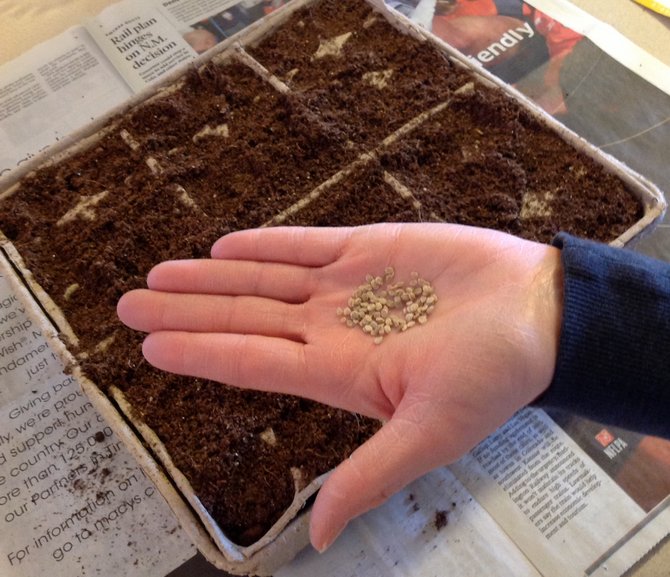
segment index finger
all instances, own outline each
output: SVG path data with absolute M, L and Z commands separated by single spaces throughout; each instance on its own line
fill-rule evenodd
M 211 256 L 215 259 L 248 260 L 267 262 L 287 263 L 313 267 L 327 266 L 337 260 L 344 250 L 353 233 L 353 228 L 340 227 L 336 228 L 322 227 L 272 227 L 270 228 L 246 230 L 234 232 L 219 239 L 212 247 Z
M 324 346 L 324 343 L 305 343 L 278 337 L 254 334 L 188 332 L 173 330 L 162 330 L 148 335 L 143 344 L 143 353 L 148 362 L 159 369 L 177 374 L 209 379 L 240 388 L 300 396 L 333 406 L 371 416 L 389 415 L 390 409 L 387 402 L 378 400 L 373 386 L 371 393 L 366 383 L 375 383 L 374 363 L 366 362 L 373 344 L 363 347 L 345 343 L 338 347 Z

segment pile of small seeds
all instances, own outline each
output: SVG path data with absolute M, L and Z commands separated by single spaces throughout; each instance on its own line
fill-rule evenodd
M 403 332 L 416 325 L 421 325 L 426 323 L 438 300 L 431 284 L 415 272 L 411 273 L 411 280 L 406 284 L 402 282 L 393 282 L 395 271 L 392 267 L 387 267 L 383 276 L 366 275 L 366 283 L 359 286 L 349 299 L 347 307 L 336 309 L 341 322 L 350 327 L 358 327 L 373 338 L 376 344 L 381 344 L 385 336 L 394 331 Z

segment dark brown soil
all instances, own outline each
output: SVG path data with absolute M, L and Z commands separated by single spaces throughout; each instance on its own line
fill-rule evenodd
M 601 241 L 612 241 L 642 216 L 642 207 L 617 177 L 607 173 L 591 159 L 581 154 L 500 93 L 478 85 L 474 94 L 456 96 L 448 107 L 417 130 L 393 145 L 384 153 L 381 162 L 384 168 L 415 193 L 425 212 L 449 222 L 495 228 L 533 240 L 549 243 L 559 230 Z
M 435 513 L 434 524 L 435 530 L 439 531 L 448 525 L 448 512 L 445 510 L 437 510 Z
M 297 12 L 288 24 L 249 52 L 274 74 L 290 86 L 304 104 L 329 121 L 344 127 L 351 141 L 368 147 L 373 146 L 414 117 L 447 99 L 451 93 L 469 80 L 468 73 L 452 65 L 443 53 L 430 44 L 420 42 L 410 36 L 397 33 L 384 18 L 376 15 L 365 2 L 328 2 Z M 322 43 L 347 33 L 352 33 L 342 47 L 340 57 L 314 57 Z M 381 89 L 375 83 L 386 75 L 388 79 Z
M 105 391 L 113 384 L 124 390 L 138 416 L 157 432 L 173 459 L 224 532 L 237 543 L 249 544 L 265 533 L 290 504 L 295 490 L 291 469 L 298 469 L 306 482 L 334 467 L 377 429 L 377 422 L 292 397 L 241 391 L 216 383 L 164 374 L 148 366 L 139 352 L 142 336 L 123 327 L 115 316 L 116 301 L 127 290 L 143 286 L 150 267 L 164 259 L 207 257 L 212 242 L 226 232 L 265 224 L 343 169 L 345 174 L 299 211 L 289 210 L 284 224 L 326 226 L 443 220 L 496 228 L 546 242 L 559 230 L 610 241 L 636 221 L 642 209 L 623 184 L 541 126 L 517 105 L 479 85 L 473 93 L 454 93 L 470 79 L 431 47 L 395 31 L 359 0 L 326 0 L 298 15 L 251 52 L 293 89 L 284 95 L 244 65 L 234 61 L 189 71 L 180 89 L 132 110 L 109 125 L 109 132 L 90 148 L 24 179 L 18 191 L 0 204 L 0 229 L 14 242 L 34 276 L 63 311 L 80 340 L 83 371 Z M 391 145 L 382 145 L 382 140 L 422 112 L 448 100 L 449 107 Z M 352 31 L 342 57 L 312 58 L 320 41 Z M 62 217 L 82 200 L 104 192 L 90 213 L 60 224 Z M 372 86 L 366 73 L 392 71 L 385 86 Z M 411 191 L 400 195 L 389 174 Z M 351 164 L 361 153 L 375 151 L 365 162 Z M 263 441 L 271 428 L 277 443 Z
M 355 170 L 340 181 L 324 190 L 319 198 L 285 220 L 280 224 L 302 226 L 354 226 L 385 222 L 420 222 L 424 220 L 419 209 L 413 206 L 411 201 L 401 197 L 391 186 L 384 181 L 383 172 L 380 165 L 375 161 Z

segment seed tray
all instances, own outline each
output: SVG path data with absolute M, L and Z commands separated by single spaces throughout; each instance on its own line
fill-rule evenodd
M 346 44 L 357 40 L 346 29 L 327 34 L 322 30 L 310 31 L 311 22 L 303 20 L 306 41 L 281 61 L 267 61 L 268 39 L 277 38 L 275 50 L 281 50 L 282 31 L 295 14 L 320 4 L 319 0 L 295 0 L 200 58 L 194 65 L 206 77 L 209 66 L 230 66 L 239 84 L 258 83 L 258 99 L 241 102 L 237 117 L 241 123 L 262 122 L 268 134 L 290 139 L 290 152 L 273 148 L 273 136 L 252 145 L 299 167 L 302 173 L 268 177 L 234 145 L 227 151 L 240 170 L 220 176 L 233 197 L 245 199 L 239 206 L 226 205 L 185 186 L 183 172 L 173 171 L 169 160 L 188 153 L 170 139 L 170 127 L 149 127 L 144 131 L 122 122 L 125 116 L 154 106 L 157 111 L 175 100 L 189 83 L 182 69 L 33 160 L 0 181 L 0 208 L 13 207 L 22 183 L 38 169 L 48 171 L 80 153 L 94 150 L 111 139 L 131 156 L 139 149 L 149 150 L 128 177 L 128 166 L 113 167 L 140 196 L 154 194 L 146 183 L 157 181 L 173 206 L 172 216 L 180 226 L 213 216 L 228 228 L 285 224 L 360 224 L 358 215 L 334 222 L 333 212 L 342 212 L 352 194 L 382 208 L 377 221 L 440 221 L 460 218 L 426 196 L 424 184 L 408 177 L 409 170 L 401 164 L 412 138 L 427 152 L 440 146 L 432 136 L 422 135 L 440 123 L 453 104 L 490 91 L 502 94 L 557 137 L 556 142 L 583 155 L 605 171 L 606 177 L 620 181 L 641 206 L 637 220 L 608 239 L 615 247 L 628 244 L 653 227 L 666 209 L 664 197 L 653 184 L 573 134 L 516 91 L 481 69 L 475 69 L 463 55 L 376 0 L 358 1 L 373 8 L 376 16 L 360 21 L 359 37 L 381 18 L 406 35 L 404 49 L 418 50 L 411 64 L 424 57 L 423 48 L 437 49 L 444 57 L 445 73 L 412 85 L 410 70 L 403 71 L 401 54 L 387 54 L 376 69 L 359 71 L 336 66 L 322 86 L 306 84 L 301 69 L 324 67 L 325 58 L 333 60 Z M 138 414 L 120 387 L 113 386 L 104 391 L 81 368 L 82 361 L 116 345 L 103 334 L 93 336 L 94 347 L 71 324 L 60 300 L 39 284 L 10 239 L 14 231 L 8 231 L 0 239 L 19 293 L 31 306 L 51 344 L 75 374 L 82 387 L 161 492 L 200 551 L 217 567 L 236 574 L 270 575 L 308 543 L 309 504 L 328 472 L 306 480 L 298 469 L 292 471 L 296 490 L 291 504 L 269 530 L 249 544 L 239 546 L 220 528 L 158 434 Z M 211 111 L 209 117 L 194 120 L 192 145 L 210 146 L 215 139 L 233 141 L 229 127 Z M 87 211 L 98 210 L 110 197 L 102 191 L 82 201 L 78 193 L 64 198 L 60 221 L 86 218 Z M 357 82 L 367 84 L 375 97 L 386 90 L 394 95 L 390 106 L 383 97 L 366 111 L 353 107 L 349 97 Z M 523 205 L 528 220 L 544 218 L 552 194 L 535 192 Z M 288 129 L 278 110 L 289 96 L 293 118 L 305 124 Z M 479 154 L 471 141 L 459 143 L 462 156 Z M 310 32 L 322 36 L 317 53 L 307 47 Z M 328 157 L 310 157 L 310 146 L 318 141 Z M 205 170 L 193 155 L 193 172 Z M 90 164 L 90 176 L 97 175 L 98 165 Z M 342 95 L 332 90 L 332 76 Z M 250 186 L 243 176 L 256 175 Z M 489 155 L 489 162 L 500 162 L 496 155 Z M 316 137 L 307 129 L 317 124 Z

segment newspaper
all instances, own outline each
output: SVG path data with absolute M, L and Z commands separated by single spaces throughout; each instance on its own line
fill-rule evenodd
M 185 537 L 167 506 L 130 455 L 84 395 L 73 377 L 65 373 L 58 356 L 51 351 L 43 335 L 4 272 L 0 272 L 0 475 L 0 574 L 4 576 L 33 576 L 42 573 L 47 566 L 54 577 L 93 574 L 110 575 L 164 575 L 195 554 L 194 548 Z
M 355 574 L 364 576 L 444 573 L 563 577 L 582 575 L 621 575 L 670 532 L 670 463 L 668 442 L 534 409 L 525 409 L 458 463 L 423 477 L 378 509 L 353 522 L 333 547 L 323 556 L 308 548 L 276 577 Z M 9 577 L 34 576 L 48 568 L 55 575 L 123 574 L 129 576 L 219 575 L 195 551 L 163 500 L 119 440 L 63 368 L 26 312 L 26 304 L 16 289 L 10 263 L 0 256 L 0 574 Z M 564 122 L 669 190 L 662 144 L 669 141 L 670 100 L 665 67 L 629 45 L 623 58 L 616 33 L 564 2 L 504 2 L 516 13 L 487 15 L 486 29 L 498 35 L 452 36 L 460 24 L 477 25 L 477 10 L 490 10 L 491 2 L 387 1 L 392 5 L 471 56 L 474 65 L 487 68 L 518 88 Z M 182 66 L 284 2 L 205 0 L 166 0 L 140 3 L 124 2 L 109 7 L 95 18 L 60 35 L 0 68 L 0 174 L 8 172 L 174 69 Z M 600 122 L 601 106 L 592 108 L 607 87 L 618 108 L 608 113 L 619 121 Z M 598 84 L 614 66 L 633 70 L 624 83 L 603 87 Z M 629 107 L 631 90 L 640 91 L 654 104 L 640 113 Z M 573 71 L 585 61 L 603 66 L 600 76 L 592 68 L 586 78 Z M 472 12 L 464 16 L 457 11 L 465 5 Z

